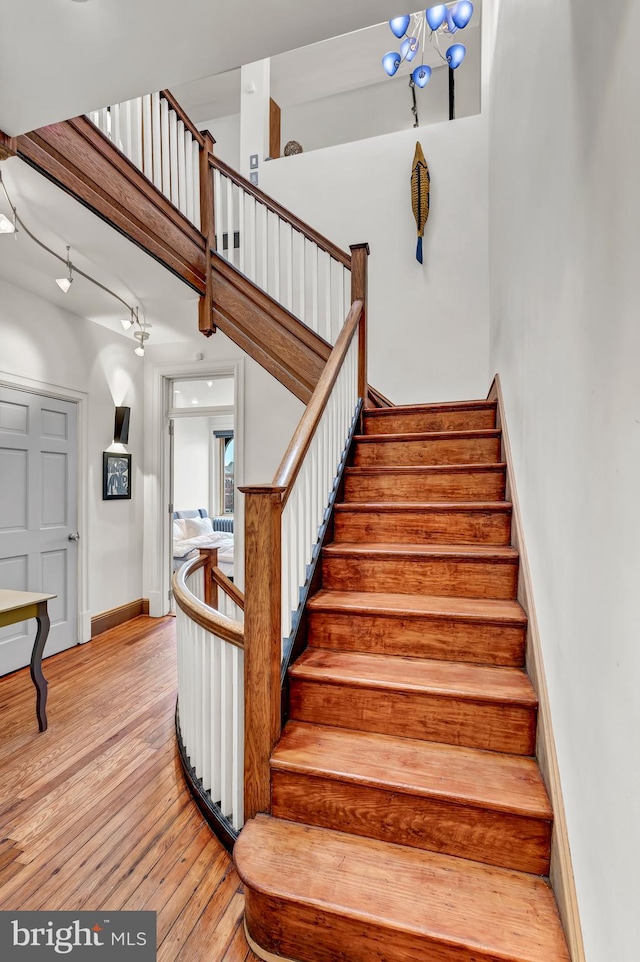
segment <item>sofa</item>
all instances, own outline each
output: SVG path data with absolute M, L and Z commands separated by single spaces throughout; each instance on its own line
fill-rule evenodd
M 201 548 L 218 548 L 218 565 L 228 577 L 233 578 L 234 543 L 233 518 L 226 516 L 211 518 L 205 508 L 179 510 L 173 512 L 173 570 L 177 569 L 188 560 L 196 556 Z

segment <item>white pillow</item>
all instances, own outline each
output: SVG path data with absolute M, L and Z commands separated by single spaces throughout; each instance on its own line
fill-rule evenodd
M 198 518 L 182 519 L 185 526 L 185 538 L 193 538 L 202 535 L 212 533 L 213 529 L 212 519 L 208 517 L 204 518 L 200 517 Z
M 185 531 L 185 524 L 186 522 L 182 519 L 174 519 L 173 524 L 173 541 L 179 541 L 184 540 L 186 536 Z

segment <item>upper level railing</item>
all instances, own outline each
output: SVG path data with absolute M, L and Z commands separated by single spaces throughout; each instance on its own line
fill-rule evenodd
M 204 144 L 204 137 L 195 127 L 168 91 L 162 91 L 91 112 L 89 116 L 94 123 L 196 227 L 200 228 L 200 152 Z
M 91 112 L 89 117 L 100 130 L 207 238 L 211 248 L 303 323 L 330 344 L 334 344 L 350 306 L 351 256 L 307 225 L 214 156 L 214 140 L 209 134 L 198 131 L 169 91 L 165 90 Z M 207 264 L 206 291 L 201 305 L 200 328 L 206 334 L 214 328 L 211 313 L 213 306 L 211 265 Z
M 334 344 L 351 304 L 351 256 L 309 227 L 221 161 L 212 156 L 215 236 L 217 251 L 252 281 L 328 342 Z

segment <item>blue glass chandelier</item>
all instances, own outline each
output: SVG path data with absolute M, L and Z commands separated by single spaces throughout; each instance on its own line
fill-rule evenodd
M 427 39 L 437 52 L 440 59 L 452 69 L 456 69 L 463 62 L 466 52 L 465 46 L 457 42 L 451 44 L 443 54 L 440 44 L 442 38 L 451 36 L 467 26 L 473 14 L 473 4 L 468 0 L 459 0 L 450 7 L 446 4 L 439 4 L 414 14 L 395 17 L 389 21 L 389 27 L 396 38 L 401 41 L 400 50 L 387 52 L 382 59 L 382 66 L 389 77 L 393 77 L 403 62 L 411 63 L 421 50 L 422 55 L 420 64 L 412 69 L 411 80 L 417 86 L 423 89 L 429 81 L 432 71 L 431 67 L 424 63 L 424 55 Z

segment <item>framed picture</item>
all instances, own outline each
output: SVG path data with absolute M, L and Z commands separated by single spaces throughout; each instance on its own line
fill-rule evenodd
M 103 452 L 103 500 L 118 500 L 131 498 L 131 454 L 125 453 Z

